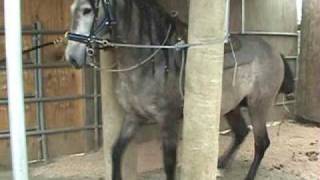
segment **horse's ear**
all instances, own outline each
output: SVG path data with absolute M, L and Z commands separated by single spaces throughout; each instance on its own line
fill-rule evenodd
M 95 7 L 95 0 L 88 0 L 91 6 L 94 7 Z

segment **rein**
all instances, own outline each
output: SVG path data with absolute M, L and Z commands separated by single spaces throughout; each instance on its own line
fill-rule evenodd
M 128 68 L 123 69 L 119 69 L 115 70 L 116 69 L 110 69 L 100 68 L 94 64 L 90 63 L 89 65 L 90 65 L 94 68 L 100 71 L 104 70 L 108 72 L 125 72 L 132 71 L 151 61 L 160 51 L 163 48 L 158 48 L 146 58 L 138 63 Z M 162 46 L 166 44 L 170 36 L 172 28 L 171 24 L 169 27 L 165 38 L 161 44 Z

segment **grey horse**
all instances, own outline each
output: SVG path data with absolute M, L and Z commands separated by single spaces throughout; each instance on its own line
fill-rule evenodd
M 239 64 L 234 85 L 233 82 L 234 66 L 227 66 L 234 60 L 231 52 L 225 53 L 226 66 L 223 76 L 223 93 L 221 114 L 225 116 L 234 134 L 233 142 L 223 155 L 219 159 L 218 168 L 224 168 L 249 132 L 247 125 L 240 112 L 240 106 L 247 106 L 253 128 L 255 147 L 254 159 L 246 178 L 250 180 L 254 179 L 258 168 L 266 150 L 270 143 L 266 126 L 266 122 L 276 96 L 279 90 L 288 94 L 293 91 L 293 80 L 287 64 L 282 59 L 279 52 L 271 48 L 271 46 L 262 39 L 256 37 L 234 36 L 242 46 L 235 53 Z M 179 76 L 182 65 L 181 58 L 184 52 L 177 50 L 167 50 L 163 49 L 158 52 L 151 61 L 133 70 L 116 73 L 116 92 L 118 100 L 125 112 L 125 116 L 120 134 L 113 147 L 112 159 L 113 167 L 112 180 L 121 180 L 121 160 L 128 143 L 132 140 L 142 124 L 149 120 L 156 120 L 159 124 L 161 131 L 165 172 L 168 180 L 175 180 L 177 137 L 177 121 L 183 116 L 183 100 L 179 92 Z M 98 35 L 110 38 L 114 42 L 145 44 L 162 44 L 171 45 L 184 38 L 188 27 L 166 11 L 155 1 L 147 0 L 112 0 L 112 9 L 117 22 L 110 33 L 106 31 Z M 71 8 L 72 18 L 71 32 L 88 35 L 93 22 L 95 0 L 75 0 Z M 115 48 L 117 69 L 124 69 L 134 66 L 153 53 L 155 49 L 143 49 Z M 78 68 L 86 64 L 86 45 L 75 42 L 69 42 L 65 52 L 66 59 Z M 104 17 L 104 13 L 100 11 L 97 21 Z M 209 77 L 211 72 L 207 72 Z

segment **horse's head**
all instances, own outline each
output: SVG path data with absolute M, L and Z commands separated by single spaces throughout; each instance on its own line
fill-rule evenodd
M 74 0 L 73 4 L 72 4 L 70 9 L 71 11 L 71 16 L 72 20 L 71 21 L 70 32 L 75 33 L 86 35 L 89 35 L 91 27 L 91 25 L 93 22 L 94 16 L 94 12 L 93 7 L 89 0 Z M 65 54 L 66 60 L 76 67 L 80 67 L 84 65 L 85 64 L 86 54 L 86 45 L 78 42 L 72 41 L 68 41 L 67 48 L 66 46 Z
M 74 33 L 79 35 L 88 36 L 93 35 L 102 38 L 107 34 L 107 29 L 108 25 L 105 25 L 114 18 L 110 15 L 111 11 L 109 3 L 110 4 L 108 0 L 75 0 L 71 6 L 71 22 L 70 33 Z M 66 60 L 76 67 L 79 68 L 85 65 L 87 56 L 87 44 L 75 41 L 69 41 L 66 48 L 65 53 Z

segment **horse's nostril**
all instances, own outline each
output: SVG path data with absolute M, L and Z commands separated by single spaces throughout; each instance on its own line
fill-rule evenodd
M 69 59 L 69 60 L 72 65 L 75 65 L 76 64 L 76 60 L 72 58 Z
M 74 58 L 70 57 L 69 60 L 69 61 L 74 67 L 78 69 L 79 67 L 80 69 L 80 66 Z

